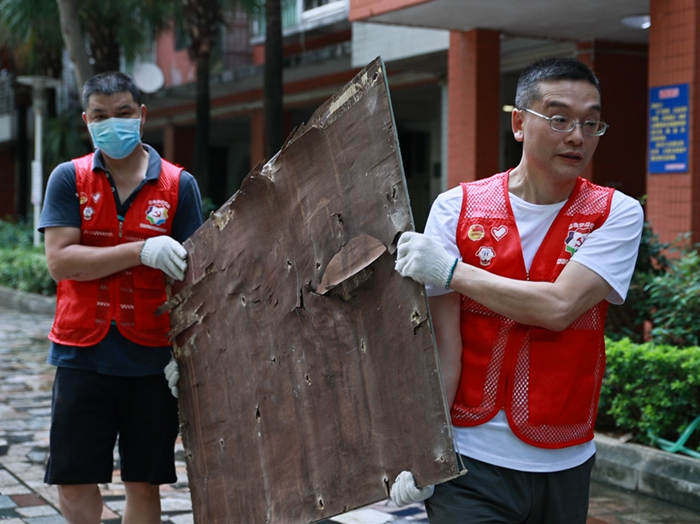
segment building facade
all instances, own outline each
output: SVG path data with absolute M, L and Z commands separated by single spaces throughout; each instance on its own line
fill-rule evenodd
M 645 200 L 646 217 L 663 243 L 691 231 L 693 243 L 700 241 L 700 166 L 697 161 L 696 116 L 700 116 L 696 83 L 700 78 L 700 0 L 592 0 L 584 2 L 493 0 L 283 0 L 285 134 L 307 120 L 316 108 L 378 55 L 384 59 L 416 228 L 421 231 L 431 204 L 437 194 L 461 182 L 482 178 L 517 165 L 522 149 L 512 136 L 510 118 L 518 75 L 529 62 L 545 56 L 576 56 L 591 66 L 600 78 L 603 98 L 603 119 L 611 125 L 584 175 L 591 180 Z M 206 196 L 219 206 L 236 191 L 245 175 L 265 157 L 263 105 L 264 20 L 238 12 L 231 15 L 214 58 L 211 79 L 211 173 L 192 173 L 200 179 L 207 176 Z M 149 111 L 143 140 L 155 146 L 164 156 L 192 170 L 195 124 L 195 69 L 181 34 L 161 33 L 148 56 L 164 72 L 164 88 L 144 98 Z M 17 146 L 31 150 L 31 125 L 22 126 L 2 113 L 8 102 L 0 81 L 0 163 L 3 188 L 12 181 L 14 198 L 0 199 L 0 215 L 18 213 L 27 197 L 25 180 L 31 153 L 17 155 Z M 15 122 L 10 133 L 5 132 L 4 122 Z M 638 26 L 625 25 L 629 18 Z
M 615 2 L 596 0 L 576 3 L 542 0 L 532 2 L 472 0 L 350 0 L 350 21 L 449 30 L 448 69 L 448 154 L 447 185 L 451 187 L 461 181 L 478 179 L 517 163 L 512 144 L 508 145 L 506 119 L 497 117 L 506 105 L 513 104 L 513 83 L 524 63 L 551 54 L 577 57 L 592 67 L 601 80 L 604 119 L 611 125 L 584 176 L 599 184 L 615 187 L 637 198 L 646 195 L 645 216 L 662 241 L 669 242 L 690 231 L 692 243 L 700 242 L 700 172 L 696 117 L 700 117 L 700 109 L 697 105 L 700 46 L 699 20 L 700 4 L 697 0 L 626 0 Z

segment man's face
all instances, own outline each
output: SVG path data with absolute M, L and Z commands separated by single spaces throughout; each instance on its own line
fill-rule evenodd
M 513 115 L 513 128 L 515 139 L 523 142 L 523 157 L 529 171 L 545 176 L 554 183 L 565 183 L 576 179 L 583 171 L 588 164 L 598 144 L 599 137 L 586 135 L 578 125 L 571 131 L 566 133 L 553 130 L 549 121 L 538 116 L 524 111 L 514 110 Z M 581 123 L 587 120 L 601 120 L 601 103 L 599 93 L 595 86 L 585 81 L 562 80 L 538 83 L 541 96 L 529 108 L 548 117 L 559 116 L 570 117 Z
M 110 118 L 141 118 L 141 133 L 145 122 L 145 106 L 136 104 L 131 93 L 127 91 L 115 93 L 110 95 L 102 94 L 94 94 L 89 96 L 88 107 L 82 116 L 84 121 L 88 124 L 101 121 Z

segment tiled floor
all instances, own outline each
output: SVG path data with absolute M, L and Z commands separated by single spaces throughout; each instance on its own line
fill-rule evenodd
M 20 313 L 0 307 L 0 524 L 64 524 L 65 520 L 59 514 L 56 488 L 43 483 L 44 466 L 48 452 L 48 433 L 50 422 L 51 385 L 55 369 L 45 363 L 48 347 L 47 334 L 52 320 L 50 316 Z M 695 513 L 615 489 L 594 484 L 592 490 L 588 524 L 639 524 L 650 523 L 673 524 L 700 524 L 700 513 Z M 427 524 L 427 517 L 421 503 L 401 509 L 397 508 L 388 500 L 332 518 L 325 524 Z M 178 483 L 161 487 L 162 522 L 172 524 L 194 524 L 182 446 L 179 441 L 176 448 Z M 102 524 L 120 524 L 124 503 L 124 489 L 119 480 L 118 461 L 115 456 L 114 483 L 101 486 L 104 502 Z

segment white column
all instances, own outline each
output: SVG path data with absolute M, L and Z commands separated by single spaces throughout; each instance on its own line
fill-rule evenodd
M 43 120 L 46 110 L 46 89 L 51 87 L 58 88 L 61 84 L 60 80 L 48 77 L 38 76 L 19 76 L 17 79 L 18 83 L 32 86 L 32 104 L 35 117 L 34 140 L 35 144 L 34 159 L 32 163 L 31 176 L 31 202 L 33 206 L 33 234 L 34 247 L 40 245 L 40 235 L 37 229 L 39 224 L 41 212 L 41 206 L 43 198 L 43 175 L 42 156 Z
M 42 161 L 43 127 L 43 121 L 46 105 L 46 99 L 44 86 L 35 84 L 33 86 L 33 107 L 35 124 L 34 128 L 35 140 L 34 159 L 32 163 L 31 176 L 31 202 L 33 206 L 33 240 L 34 246 L 39 246 L 40 242 L 40 235 L 38 229 L 41 212 L 41 207 L 43 199 L 43 168 Z

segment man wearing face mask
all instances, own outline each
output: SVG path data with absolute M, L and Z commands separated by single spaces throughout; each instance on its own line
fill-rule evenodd
M 178 432 L 177 404 L 162 373 L 171 356 L 169 315 L 156 316 L 153 311 L 166 300 L 166 276 L 182 281 L 187 266 L 185 250 L 181 245 L 202 223 L 201 198 L 194 176 L 161 158 L 154 149 L 140 141 L 147 115 L 138 89 L 129 75 L 110 71 L 87 80 L 83 92 L 84 117 L 96 152 L 59 165 L 50 176 L 39 230 L 44 232 L 47 263 L 52 276 L 58 283 L 56 317 L 49 337 L 52 341 L 48 361 L 57 367 L 53 391 L 50 453 L 44 482 L 58 485 L 61 512 L 69 523 L 98 524 L 101 520 L 102 500 L 98 484 L 112 482 L 113 448 L 118 437 L 122 480 L 127 494 L 122 523 L 160 523 L 159 484 L 175 483 L 174 445 Z

